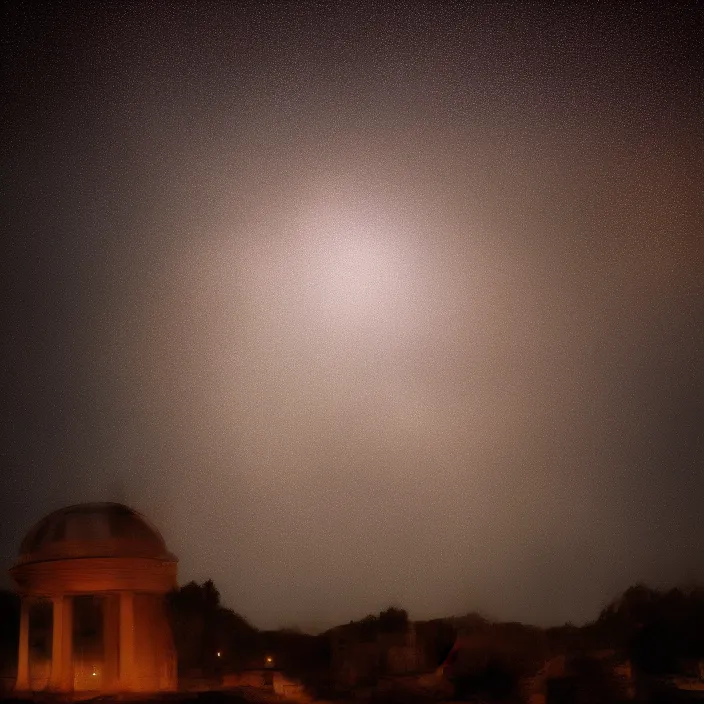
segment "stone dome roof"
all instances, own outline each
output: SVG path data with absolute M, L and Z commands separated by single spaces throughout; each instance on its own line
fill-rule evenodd
M 89 503 L 71 506 L 55 511 L 38 522 L 28 533 L 21 544 L 18 565 L 55 560 L 106 557 L 139 557 L 171 562 L 175 562 L 176 558 L 168 552 L 163 538 L 157 529 L 149 523 L 147 519 L 135 510 L 118 503 Z

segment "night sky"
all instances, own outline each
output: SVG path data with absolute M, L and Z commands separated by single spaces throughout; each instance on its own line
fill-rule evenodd
M 213 578 L 227 604 L 259 627 L 324 628 L 396 604 L 418 619 L 478 611 L 490 617 L 544 624 L 587 621 L 624 588 L 641 580 L 658 587 L 704 579 L 704 331 L 704 7 L 698 2 L 621 5 L 596 11 L 560 3 L 336 3 L 250 5 L 197 3 L 15 4 L 2 15 L 2 339 L 0 539 L 3 572 L 12 565 L 23 533 L 49 510 L 84 501 L 122 501 L 149 515 L 180 559 L 180 580 Z

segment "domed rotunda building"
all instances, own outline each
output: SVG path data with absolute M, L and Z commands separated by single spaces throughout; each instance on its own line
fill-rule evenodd
M 177 688 L 176 656 L 163 596 L 177 585 L 177 559 L 169 552 L 159 531 L 143 516 L 129 507 L 115 503 L 92 503 L 68 507 L 49 514 L 31 529 L 21 544 L 19 559 L 10 572 L 21 596 L 21 616 L 16 691 L 27 692 L 47 690 L 60 692 L 81 691 L 108 693 L 169 691 Z

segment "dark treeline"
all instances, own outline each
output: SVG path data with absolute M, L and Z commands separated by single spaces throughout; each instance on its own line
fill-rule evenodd
M 701 675 L 699 667 L 704 660 L 704 588 L 699 587 L 658 590 L 637 584 L 603 609 L 595 621 L 579 627 L 568 624 L 560 627 L 542 629 L 515 623 L 495 623 L 474 615 L 413 623 L 419 648 L 423 648 L 430 670 L 451 662 L 458 638 L 463 639 L 465 656 L 463 667 L 455 671 L 460 696 L 463 687 L 476 690 L 495 680 L 502 682 L 518 680 L 560 654 L 570 653 L 585 673 L 590 673 L 588 654 L 606 650 L 617 651 L 630 660 L 635 670 L 646 675 L 681 674 Z M 262 631 L 249 624 L 245 618 L 223 605 L 217 589 L 211 580 L 201 584 L 191 582 L 168 594 L 167 607 L 172 626 L 181 675 L 215 676 L 227 672 L 273 667 L 305 682 L 330 682 L 334 634 L 342 628 L 360 643 L 371 642 L 385 634 L 404 631 L 410 624 L 408 614 L 402 609 L 394 607 L 314 636 L 294 630 Z M 19 599 L 10 591 L 0 591 L 0 664 L 4 673 L 10 672 L 15 665 L 19 620 Z
M 208 672 L 226 666 L 240 669 L 248 665 L 247 660 L 256 653 L 258 646 L 258 631 L 242 617 L 222 605 L 219 592 L 212 581 L 208 580 L 201 585 L 191 582 L 170 593 L 167 598 L 167 607 L 172 627 L 175 645 L 178 653 L 179 667 L 182 671 L 198 669 Z
M 676 673 L 688 668 L 696 661 L 704 659 L 704 587 L 698 586 L 660 591 L 641 584 L 632 587 L 603 609 L 597 620 L 582 627 L 568 625 L 547 630 L 546 635 L 553 650 L 589 650 L 614 648 L 626 653 L 640 670 L 652 674 Z
M 282 629 L 275 631 L 261 631 L 252 626 L 240 615 L 222 605 L 219 592 L 212 581 L 208 580 L 202 584 L 191 582 L 170 593 L 167 598 L 167 608 L 171 622 L 181 675 L 199 674 L 207 677 L 225 672 L 270 667 L 282 670 L 298 676 L 315 671 L 323 671 L 329 664 L 329 652 L 323 639 L 291 629 Z

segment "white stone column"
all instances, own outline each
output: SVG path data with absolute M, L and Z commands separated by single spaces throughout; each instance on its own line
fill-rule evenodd
M 119 665 L 120 675 L 120 689 L 124 691 L 132 690 L 136 684 L 134 655 L 135 643 L 134 602 L 134 593 L 129 591 L 120 592 L 120 625 L 119 629 L 120 643 L 119 649 L 120 655 Z
M 104 659 L 102 685 L 104 690 L 112 691 L 118 688 L 119 684 L 119 602 L 119 595 L 110 593 L 105 595 L 103 599 L 103 645 Z
M 55 691 L 69 691 L 73 689 L 72 637 L 73 624 L 72 611 L 72 600 L 70 596 L 61 595 L 52 598 L 53 612 L 52 655 L 51 671 L 49 683 L 49 689 Z
M 29 671 L 29 613 L 31 606 L 31 602 L 29 597 L 21 597 L 20 625 L 18 649 L 18 657 L 17 676 L 15 690 L 19 692 L 26 692 L 30 690 Z

